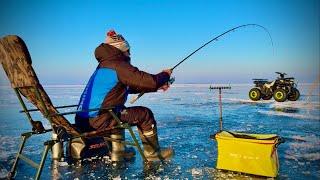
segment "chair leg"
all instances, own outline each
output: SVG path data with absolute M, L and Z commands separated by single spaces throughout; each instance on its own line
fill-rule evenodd
M 22 141 L 20 145 L 19 150 L 16 156 L 16 158 L 10 172 L 8 174 L 8 179 L 13 179 L 16 173 L 16 171 L 17 165 L 19 161 L 19 157 L 22 152 L 26 141 L 32 134 L 33 133 L 25 133 L 21 135 Z
M 144 162 L 147 163 L 148 161 L 146 158 L 140 145 L 131 127 L 126 128 L 128 129 L 130 134 L 133 139 L 134 143 L 138 150 Z
M 42 156 L 39 166 L 37 170 L 36 177 L 35 175 L 35 180 L 38 180 L 40 178 L 44 164 L 49 150 L 50 150 L 55 142 L 50 140 L 50 141 L 45 142 L 44 145 L 45 146 Z

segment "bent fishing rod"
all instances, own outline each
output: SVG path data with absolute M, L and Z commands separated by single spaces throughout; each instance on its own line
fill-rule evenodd
M 201 46 L 199 48 L 195 50 L 183 59 L 170 69 L 172 71 L 181 64 L 198 51 L 214 41 L 216 41 L 221 37 L 229 33 L 233 32 L 238 29 L 246 27 L 251 26 L 262 28 L 265 32 L 267 32 L 270 39 L 273 50 L 274 53 L 273 41 L 271 36 L 268 30 L 268 29 L 261 25 L 257 24 L 243 24 L 245 25 L 240 25 L 230 29 L 224 32 L 210 40 Z M 132 98 L 130 102 L 132 104 L 138 100 L 145 92 L 141 92 L 138 96 Z M 167 82 L 170 84 L 171 84 L 176 80 L 173 78 L 169 78 L 171 79 Z

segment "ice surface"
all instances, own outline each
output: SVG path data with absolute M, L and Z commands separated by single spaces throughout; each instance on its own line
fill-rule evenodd
M 261 111 L 257 111 L 260 113 L 272 116 L 281 116 L 295 118 L 299 119 L 314 120 L 320 120 L 320 117 L 316 115 L 301 114 L 289 113 L 278 111 L 273 111 L 259 110 Z
M 74 179 L 259 179 L 259 177 L 228 171 L 223 171 L 215 169 L 217 153 L 216 142 L 210 139 L 209 136 L 219 131 L 219 113 L 218 92 L 209 89 L 210 84 L 174 84 L 167 92 L 148 93 L 141 97 L 134 105 L 148 106 L 153 112 L 157 120 L 160 144 L 164 146 L 172 146 L 175 150 L 175 156 L 170 162 L 163 164 L 156 164 L 148 168 L 144 167 L 140 155 L 137 151 L 135 160 L 119 165 L 112 163 L 109 157 L 99 158 L 92 158 L 77 165 L 68 165 L 62 162 L 55 168 L 51 167 L 50 154 L 42 174 L 43 179 Z M 274 133 L 279 135 L 287 141 L 279 146 L 278 151 L 280 163 L 279 179 L 320 179 L 320 115 L 319 92 L 314 92 L 309 96 L 310 83 L 297 86 L 301 93 L 301 100 L 294 102 L 287 101 L 283 103 L 278 103 L 273 100 L 252 102 L 248 97 L 248 93 L 252 85 L 239 84 L 231 86 L 232 90 L 223 90 L 222 98 L 223 102 L 223 128 L 227 130 L 261 133 Z M 10 87 L 1 86 L 0 111 L 1 122 L 0 127 L 0 178 L 5 177 L 12 164 L 20 142 L 20 134 L 31 129 L 24 115 L 18 112 L 21 108 L 15 95 Z M 77 103 L 84 86 L 57 85 L 44 87 L 55 105 L 68 105 Z M 25 154 L 29 156 L 38 162 L 41 156 L 43 141 L 51 137 L 48 135 L 32 137 L 25 150 Z M 20 170 L 16 179 L 29 179 L 33 177 L 34 170 L 23 163 L 19 163 Z M 33 117 L 38 120 L 43 119 L 42 115 L 32 113 Z M 49 127 L 49 123 L 44 120 L 44 126 Z M 73 122 L 73 116 L 68 116 L 69 121 Z M 73 110 L 71 107 L 66 110 L 61 110 L 61 112 Z
M 8 175 L 8 171 L 6 169 L 2 168 L 0 170 L 0 179 L 5 179 L 7 176 Z

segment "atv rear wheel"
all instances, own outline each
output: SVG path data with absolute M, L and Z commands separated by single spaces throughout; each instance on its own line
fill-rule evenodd
M 260 100 L 261 96 L 261 92 L 260 89 L 256 88 L 252 88 L 249 92 L 249 98 L 254 101 L 256 101 Z
M 298 89 L 294 88 L 292 88 L 291 92 L 288 96 L 288 100 L 293 101 L 297 101 L 299 98 L 300 97 L 300 93 Z
M 273 96 L 276 101 L 279 102 L 284 102 L 287 98 L 287 92 L 285 90 L 281 89 L 276 89 L 274 92 Z

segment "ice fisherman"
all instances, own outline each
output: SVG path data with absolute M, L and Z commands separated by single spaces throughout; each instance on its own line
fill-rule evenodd
M 165 160 L 171 158 L 174 152 L 172 148 L 165 148 L 161 149 L 158 142 L 157 125 L 153 114 L 151 110 L 143 106 L 125 107 L 124 105 L 127 99 L 128 94 L 144 92 L 155 92 L 160 89 L 165 90 L 169 89 L 168 81 L 172 72 L 169 68 L 157 74 L 150 74 L 140 70 L 132 65 L 130 61 L 130 48 L 129 44 L 122 35 L 118 34 L 112 29 L 107 34 L 105 42 L 100 44 L 95 50 L 95 56 L 99 64 L 86 86 L 81 96 L 79 104 L 79 109 L 89 109 L 98 108 L 115 107 L 114 110 L 123 122 L 126 122 L 137 127 L 143 146 L 144 154 L 149 161 L 155 161 L 160 159 Z M 116 122 L 108 112 L 83 112 L 76 115 L 76 124 L 83 129 L 101 130 L 115 126 Z

